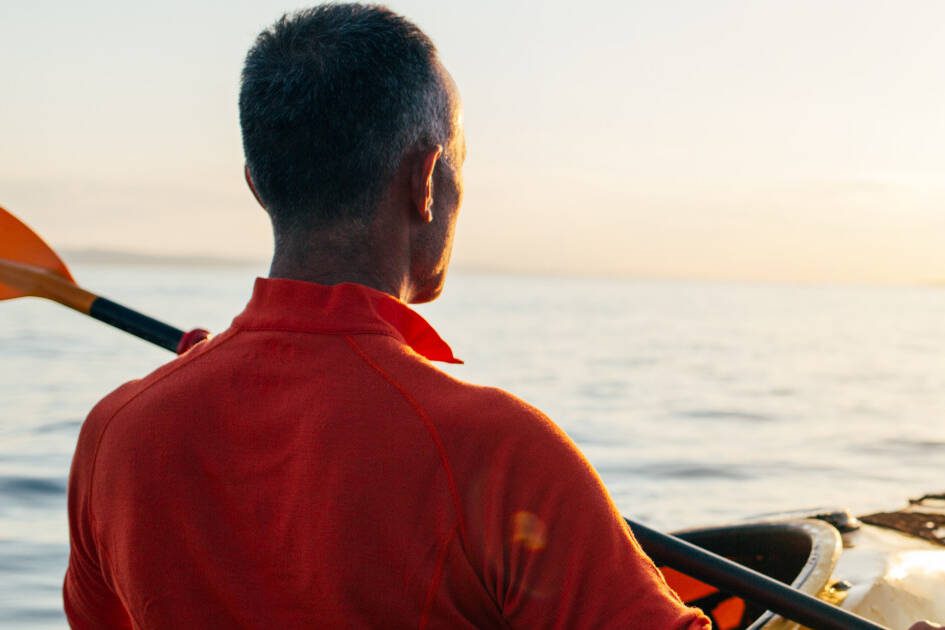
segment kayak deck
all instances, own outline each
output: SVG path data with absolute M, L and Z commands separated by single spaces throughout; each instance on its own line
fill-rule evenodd
M 896 530 L 903 533 L 945 546 L 945 494 L 930 494 L 916 499 L 912 499 L 907 507 L 893 512 L 883 512 L 859 517 L 861 521 L 869 524 Z

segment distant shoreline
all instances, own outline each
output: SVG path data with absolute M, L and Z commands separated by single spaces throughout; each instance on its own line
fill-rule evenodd
M 945 289 L 945 279 L 935 279 L 910 283 L 807 282 L 769 281 L 733 278 L 681 277 L 616 273 L 594 273 L 564 272 L 557 270 L 519 269 L 507 269 L 485 265 L 460 265 L 454 265 L 454 271 L 464 274 L 531 276 L 547 278 L 583 278 L 606 279 L 652 282 L 672 282 L 706 284 L 736 284 L 754 286 L 837 287 L 849 287 L 928 288 Z M 63 259 L 69 264 L 86 264 L 124 266 L 152 266 L 220 268 L 263 268 L 268 266 L 268 260 L 219 256 L 156 254 L 92 248 L 60 249 Z
M 61 249 L 62 257 L 69 263 L 115 265 L 149 265 L 195 267 L 256 267 L 267 264 L 264 259 L 246 259 L 210 256 L 186 255 L 167 255 L 140 253 L 117 250 L 93 249 Z

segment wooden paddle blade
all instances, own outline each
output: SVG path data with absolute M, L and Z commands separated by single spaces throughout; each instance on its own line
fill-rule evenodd
M 72 280 L 59 275 L 53 271 L 30 265 L 14 262 L 0 258 L 0 287 L 8 297 L 34 296 L 52 300 L 86 314 L 91 314 L 92 305 L 99 297 L 76 285 Z
M 74 284 L 72 276 L 66 265 L 53 250 L 33 231 L 25 224 L 4 208 L 0 206 L 0 259 L 44 269 Z M 32 294 L 22 289 L 0 281 L 0 300 L 16 298 Z

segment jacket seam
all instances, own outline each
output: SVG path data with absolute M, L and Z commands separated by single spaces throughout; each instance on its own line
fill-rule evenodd
M 112 422 L 123 410 L 140 396 L 183 368 L 194 364 L 215 351 L 227 342 L 231 340 L 237 331 L 227 331 L 214 339 L 218 344 L 189 361 L 184 361 L 179 365 L 173 368 L 133 395 L 116 409 L 112 413 L 103 423 L 94 447 L 89 476 L 88 507 L 92 538 L 97 548 L 102 548 L 98 538 L 96 520 L 93 508 L 94 477 L 97 469 L 97 462 L 100 448 L 105 435 Z
M 456 512 L 457 525 L 464 548 L 468 548 L 465 524 L 458 490 L 446 450 L 438 431 L 427 413 L 415 398 L 397 381 L 372 359 L 365 352 L 349 334 L 345 339 L 354 352 L 383 379 L 395 389 L 413 410 L 424 426 L 436 449 L 440 463 L 444 470 L 450 495 Z
M 423 630 L 428 626 L 435 596 L 441 582 L 447 558 L 449 554 L 449 548 L 456 534 L 459 527 L 459 520 L 453 527 L 449 534 L 442 543 L 438 551 L 434 571 L 429 584 L 418 626 L 419 630 Z

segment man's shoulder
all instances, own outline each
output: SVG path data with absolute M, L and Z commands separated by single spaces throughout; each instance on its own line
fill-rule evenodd
M 436 369 L 437 374 L 431 376 L 432 386 L 421 388 L 418 399 L 439 431 L 469 438 L 481 444 L 488 442 L 530 441 L 566 443 L 570 449 L 571 443 L 560 427 L 538 408 L 514 394 L 499 387 L 480 385 L 461 380 Z
M 516 395 L 498 387 L 479 385 L 458 381 L 453 398 L 434 403 L 434 407 L 439 407 L 447 417 L 472 419 L 480 423 L 495 424 L 500 427 L 524 430 L 529 429 L 544 428 L 548 425 L 555 426 L 541 410 Z
M 88 415 L 82 429 L 83 435 L 91 434 L 100 435 L 112 420 L 130 405 L 151 394 L 155 386 L 164 383 L 180 371 L 201 360 L 219 345 L 225 342 L 227 335 L 223 334 L 214 339 L 198 343 L 185 353 L 160 366 L 146 376 L 126 382 L 103 397 L 92 409 Z

